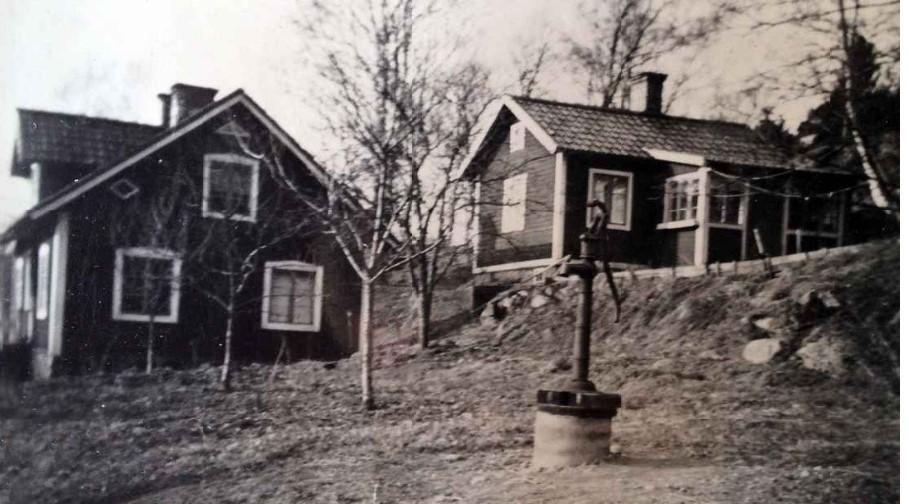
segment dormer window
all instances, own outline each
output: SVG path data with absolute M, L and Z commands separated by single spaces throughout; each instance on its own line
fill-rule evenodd
M 526 130 L 523 124 L 519 122 L 510 125 L 510 137 L 509 142 L 510 152 L 516 152 L 524 149 L 525 145 Z
M 202 214 L 207 217 L 249 221 L 255 221 L 258 195 L 258 175 L 259 165 L 258 161 L 235 154 L 209 154 L 204 157 Z

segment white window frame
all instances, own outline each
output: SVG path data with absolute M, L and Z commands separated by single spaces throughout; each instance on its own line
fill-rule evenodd
M 697 226 L 701 210 L 701 201 L 705 197 L 701 192 L 703 184 L 701 179 L 707 175 L 700 171 L 672 176 L 666 179 L 664 183 L 663 196 L 663 209 L 662 222 L 657 225 L 657 229 L 671 229 Z M 695 206 L 693 201 L 694 193 L 690 191 L 686 193 L 686 218 L 682 219 L 670 220 L 670 202 L 675 193 L 671 193 L 667 190 L 672 183 L 678 184 L 683 183 L 693 184 L 697 188 L 698 202 Z M 693 209 L 696 214 L 694 217 L 690 215 Z
M 745 187 L 743 187 L 742 192 L 737 195 L 731 196 L 727 195 L 723 196 L 714 196 L 714 190 L 717 186 L 711 185 L 709 198 L 707 202 L 707 222 L 712 227 L 719 228 L 740 230 L 744 229 L 747 200 L 746 197 Z M 724 211 L 728 212 L 728 201 L 732 198 L 739 198 L 739 208 L 735 219 L 735 223 L 730 223 L 712 220 L 713 202 L 715 198 L 722 198 Z
M 269 261 L 265 263 L 265 267 L 262 297 L 263 299 L 262 306 L 261 325 L 262 329 L 304 332 L 320 332 L 321 325 L 324 267 L 300 261 L 290 261 Z M 272 279 L 272 275 L 275 269 L 280 270 L 315 272 L 313 299 L 313 324 L 282 323 L 269 321 L 269 314 Z
M 521 173 L 507 178 L 503 181 L 502 190 L 502 205 L 500 229 L 503 234 L 525 230 L 526 220 L 527 182 L 528 177 L 527 173 Z M 508 194 L 513 191 L 517 194 Z
M 511 153 L 523 150 L 526 145 L 526 126 L 520 121 L 510 125 L 509 132 L 509 150 Z
M 126 313 L 122 310 L 123 280 L 124 257 L 134 257 L 152 259 L 167 259 L 172 261 L 172 292 L 168 314 L 155 316 L 154 319 L 155 323 L 169 323 L 174 324 L 179 321 L 180 277 L 182 266 L 182 261 L 177 253 L 168 249 L 145 247 L 117 248 L 115 258 L 112 315 L 113 320 L 136 322 L 148 322 L 152 319 L 150 314 Z
M 37 278 L 35 312 L 35 318 L 38 320 L 46 320 L 49 312 L 50 269 L 51 249 L 49 242 L 44 242 L 39 245 L 37 255 Z
M 607 229 L 627 231 L 631 231 L 632 227 L 632 212 L 633 206 L 632 202 L 634 187 L 634 177 L 632 172 L 612 170 L 596 168 L 590 168 L 588 178 L 588 192 L 587 201 L 590 202 L 595 198 L 594 189 L 594 177 L 599 174 L 618 177 L 624 177 L 628 179 L 628 192 L 626 196 L 625 220 L 625 224 L 615 224 L 607 223 Z M 592 224 L 594 208 L 587 208 L 587 221 L 588 225 Z
M 203 173 L 202 215 L 205 217 L 236 220 L 242 221 L 255 222 L 257 213 L 259 189 L 259 161 L 237 154 L 227 153 L 225 154 L 207 154 L 204 156 Z M 249 204 L 250 212 L 248 215 L 238 214 L 233 214 L 228 217 L 221 212 L 210 210 L 209 207 L 210 175 L 212 162 L 230 163 L 239 164 L 250 166 L 252 170 L 251 177 L 250 200 Z

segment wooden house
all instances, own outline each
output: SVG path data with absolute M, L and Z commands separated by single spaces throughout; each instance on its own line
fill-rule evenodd
M 225 250 L 250 257 L 246 283 L 235 299 L 233 354 L 238 360 L 273 359 L 283 338 L 292 357 L 333 358 L 354 352 L 359 281 L 327 238 L 304 226 L 297 227 L 287 216 L 306 219 L 299 204 L 277 179 L 276 168 L 305 190 L 319 195 L 329 182 L 325 171 L 258 105 L 240 89 L 215 100 L 216 90 L 177 83 L 162 99 L 162 125 L 149 125 L 51 112 L 19 110 L 19 131 L 12 168 L 13 175 L 31 178 L 38 203 L 0 236 L 0 249 L 7 257 L 5 271 L 0 277 L 0 346 L 29 346 L 34 376 L 142 365 L 151 321 L 158 364 L 177 365 L 221 359 L 227 316 L 213 294 L 223 287 L 228 261 Z M 180 209 L 159 226 L 163 236 L 148 232 L 163 197 L 173 190 L 177 173 L 182 174 L 180 189 L 169 202 Z M 215 228 L 238 237 L 227 246 L 212 238 Z M 279 227 L 268 222 L 267 218 L 286 217 Z
M 765 143 L 745 124 L 670 116 L 662 113 L 663 74 L 646 73 L 625 98 L 625 108 L 605 108 L 508 95 L 492 104 L 485 127 L 464 164 L 465 175 L 474 181 L 479 208 L 473 268 L 479 286 L 519 272 L 541 268 L 578 251 L 579 237 L 592 216 L 585 203 L 596 198 L 605 202 L 611 211 L 608 229 L 612 261 L 620 268 L 695 265 L 758 258 L 761 251 L 772 256 L 840 245 L 845 241 L 850 190 L 857 181 L 848 174 L 796 168 L 779 150 Z

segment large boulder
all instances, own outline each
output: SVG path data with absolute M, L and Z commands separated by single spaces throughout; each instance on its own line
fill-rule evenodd
M 842 338 L 832 334 L 825 334 L 815 338 L 809 338 L 810 342 L 804 343 L 796 353 L 801 360 L 803 366 L 809 369 L 826 373 L 835 376 L 841 376 L 847 372 L 847 367 L 852 351 L 848 342 Z
M 752 364 L 765 364 L 771 361 L 782 349 L 782 340 L 775 338 L 764 338 L 750 341 L 745 347 L 742 354 L 743 359 Z

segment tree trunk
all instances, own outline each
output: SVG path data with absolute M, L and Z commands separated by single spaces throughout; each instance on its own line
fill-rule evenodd
M 225 333 L 225 337 L 224 358 L 222 366 L 221 380 L 221 384 L 224 391 L 231 391 L 231 351 L 233 331 L 234 313 L 234 308 L 233 301 L 231 301 L 228 306 L 227 313 L 227 323 Z
M 868 179 L 870 194 L 873 202 L 877 207 L 887 210 L 892 210 L 898 208 L 898 203 L 891 192 L 886 179 L 867 143 L 861 131 L 855 106 L 855 91 L 853 87 L 853 71 L 850 60 L 852 45 L 852 36 L 849 25 L 846 20 L 846 8 L 843 0 L 838 0 L 838 8 L 840 19 L 840 27 L 843 56 L 842 68 L 845 97 L 845 106 L 849 131 L 860 159 L 863 171 Z M 895 212 L 897 219 L 899 218 L 899 213 Z
M 421 348 L 428 348 L 430 337 L 431 324 L 432 302 L 432 291 L 424 287 L 419 293 L 419 341 Z
M 151 374 L 153 368 L 154 354 L 154 330 L 155 326 L 154 317 L 153 313 L 150 317 L 147 329 L 147 342 L 146 365 L 146 374 Z
M 362 403 L 364 408 L 368 410 L 374 409 L 375 405 L 373 396 L 372 377 L 372 336 L 373 286 L 371 282 L 363 280 L 361 290 L 360 308 L 359 349 L 361 356 L 361 373 Z

